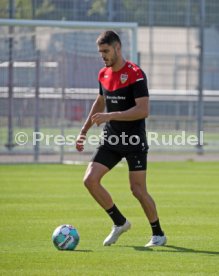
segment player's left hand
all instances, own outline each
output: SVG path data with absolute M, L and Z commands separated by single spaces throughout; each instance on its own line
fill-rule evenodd
M 93 115 L 91 119 L 92 119 L 92 123 L 97 125 L 98 126 L 103 123 L 110 121 L 110 113 L 97 113 Z

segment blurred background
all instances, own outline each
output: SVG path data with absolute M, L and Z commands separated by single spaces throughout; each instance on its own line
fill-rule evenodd
M 219 149 L 219 1 L 213 0 L 93 0 L 1 0 L 0 5 L 0 163 L 29 162 L 81 162 L 89 160 L 95 147 L 87 144 L 83 153 L 77 154 L 74 145 L 57 144 L 52 137 L 57 136 L 77 135 L 90 110 L 92 104 L 98 92 L 97 73 L 103 65 L 97 51 L 95 42 L 99 33 L 106 29 L 115 29 L 121 37 L 125 59 L 130 59 L 140 65 L 147 75 L 150 94 L 150 116 L 147 120 L 147 132 L 157 132 L 160 140 L 163 134 L 168 139 L 169 135 L 177 136 L 183 132 L 187 136 L 196 134 L 198 141 L 196 146 L 187 144 L 182 146 L 151 143 L 150 148 L 151 157 L 168 159 L 187 158 L 196 158 L 206 156 L 211 159 L 218 159 Z M 33 132 L 41 132 L 45 135 L 52 135 L 49 143 L 44 139 L 33 144 Z M 17 144 L 16 137 L 20 132 L 25 133 L 27 139 L 22 146 Z M 89 134 L 100 134 L 100 128 L 93 127 Z M 200 131 L 204 132 L 204 144 L 201 136 Z

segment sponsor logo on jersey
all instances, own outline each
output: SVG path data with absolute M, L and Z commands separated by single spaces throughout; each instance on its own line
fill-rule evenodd
M 126 74 L 121 74 L 120 79 L 122 84 L 123 84 L 127 81 L 128 77 L 128 74 L 124 73 Z

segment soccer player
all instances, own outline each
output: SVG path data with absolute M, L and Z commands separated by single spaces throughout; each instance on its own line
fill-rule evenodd
M 147 191 L 146 184 L 147 154 L 148 148 L 145 130 L 145 119 L 149 113 L 149 98 L 146 77 L 143 71 L 135 64 L 124 59 L 122 53 L 122 46 L 120 38 L 116 32 L 109 30 L 100 34 L 96 41 L 99 52 L 106 66 L 100 70 L 98 78 L 99 80 L 99 93 L 81 130 L 76 142 L 76 147 L 78 151 L 83 151 L 87 132 L 93 124 L 99 125 L 105 123 L 103 131 L 103 137 L 87 168 L 84 178 L 84 183 L 91 195 L 108 214 L 111 218 L 114 225 L 111 232 L 106 238 L 103 243 L 104 246 L 108 246 L 116 242 L 121 234 L 125 232 L 131 228 L 131 224 L 121 212 L 115 204 L 110 194 L 101 184 L 102 177 L 114 167 L 122 158 L 126 159 L 129 169 L 129 175 L 130 187 L 134 196 L 138 199 L 151 226 L 152 230 L 152 235 L 151 239 L 144 247 L 163 245 L 166 243 L 166 237 L 161 228 L 154 200 Z

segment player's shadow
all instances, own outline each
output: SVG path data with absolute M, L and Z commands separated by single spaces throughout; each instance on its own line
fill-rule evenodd
M 121 246 L 124 247 L 131 247 L 138 251 L 158 252 L 165 252 L 182 253 L 187 253 L 204 254 L 215 255 L 219 255 L 219 253 L 218 251 L 214 251 L 198 250 L 190 248 L 181 247 L 170 245 L 165 245 L 167 246 L 158 247 L 154 247 L 154 248 L 150 247 L 136 246 Z M 158 248 L 163 249 L 161 250 L 157 250 Z M 156 250 L 154 250 L 155 248 L 156 248 Z
M 85 253 L 89 252 L 93 252 L 93 250 L 75 250 L 75 252 L 87 252 Z

